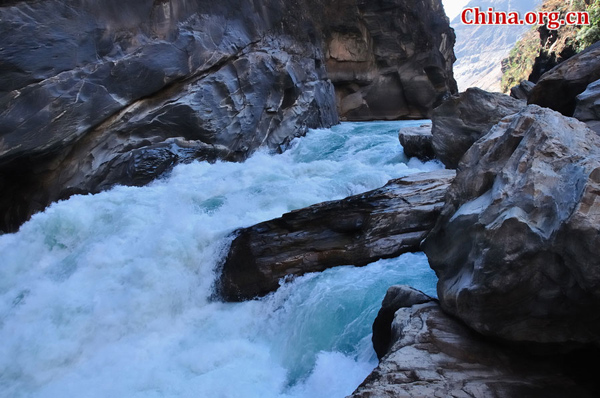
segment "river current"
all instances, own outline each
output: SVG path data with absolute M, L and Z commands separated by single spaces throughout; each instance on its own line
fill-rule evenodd
M 349 395 L 378 363 L 370 341 L 371 326 L 388 286 L 399 283 L 408 284 L 435 296 L 435 276 L 422 252 L 377 262 L 362 268 L 344 266 L 300 277 L 263 299 L 240 303 L 223 303 L 214 297 L 214 284 L 234 230 L 276 217 L 285 212 L 327 200 L 338 199 L 385 185 L 388 180 L 417 172 L 441 168 L 440 163 L 405 158 L 396 135 L 400 127 L 420 125 L 422 121 L 343 123 L 330 129 L 311 130 L 307 136 L 293 141 L 290 149 L 282 154 L 256 153 L 244 163 L 198 162 L 178 166 L 165 177 L 145 187 L 116 187 L 100 194 L 75 196 L 36 215 L 15 234 L 0 235 L 0 397 L 127 397 L 263 398 L 278 397 L 334 398 Z

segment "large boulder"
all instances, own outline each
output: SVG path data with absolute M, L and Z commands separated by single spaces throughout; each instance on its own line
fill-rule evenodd
M 458 317 L 475 330 L 483 334 L 513 341 L 548 343 L 600 343 L 600 137 L 581 122 L 545 108 L 529 106 L 521 112 L 504 119 L 472 146 L 462 159 L 458 174 L 447 195 L 445 207 L 436 225 L 422 246 L 439 278 L 438 295 L 444 310 Z
M 510 96 L 514 98 L 527 101 L 535 84 L 532 82 L 527 80 L 523 80 L 519 84 L 515 86 L 510 89 Z
M 402 128 L 399 132 L 399 140 L 407 157 L 416 157 L 421 160 L 426 161 L 434 158 L 433 143 L 433 136 L 431 131 L 432 127 L 431 124 L 425 124 L 417 127 L 410 127 Z
M 576 104 L 576 97 L 584 91 L 590 83 L 600 79 L 600 41 L 580 53 L 561 63 L 547 72 L 543 74 L 531 92 L 528 102 L 530 104 L 535 104 L 555 110 L 567 116 L 572 116 L 575 110 Z
M 577 105 L 574 113 L 574 117 L 586 123 L 591 128 L 600 134 L 600 80 L 597 80 L 589 85 L 584 92 L 577 96 Z
M 382 188 L 341 200 L 322 203 L 288 213 L 279 218 L 261 223 L 238 231 L 223 267 L 219 288 L 221 296 L 229 301 L 238 301 L 264 295 L 277 289 L 282 278 L 317 271 L 336 266 L 345 265 L 363 266 L 382 258 L 396 257 L 403 253 L 419 251 L 420 243 L 433 226 L 442 207 L 445 191 L 456 173 L 448 169 L 425 173 L 419 173 L 391 181 Z
M 458 91 L 453 77 L 452 65 L 455 60 L 453 49 L 455 37 L 440 0 L 386 0 L 380 1 L 358 0 L 338 0 L 326 6 L 320 5 L 326 25 L 324 29 L 328 75 L 335 86 L 339 113 L 342 120 L 419 119 L 428 118 L 432 109 L 444 98 Z
M 596 359 L 597 352 L 570 355 L 532 356 L 520 348 L 506 347 L 486 340 L 459 321 L 444 313 L 436 301 L 407 286 L 393 286 L 386 295 L 382 309 L 390 308 L 389 302 L 397 309 L 387 323 L 387 336 L 391 336 L 390 347 L 376 368 L 350 397 L 357 398 L 438 397 L 512 398 L 517 397 L 562 398 L 567 397 L 596 397 L 600 386 L 590 361 Z
M 464 92 L 449 98 L 433 111 L 431 119 L 432 119 L 433 148 L 436 156 L 449 168 L 456 168 L 461 158 L 474 142 L 484 135 L 499 121 L 504 117 L 518 112 L 526 106 L 525 102 L 500 93 L 490 93 L 478 88 L 469 88 Z

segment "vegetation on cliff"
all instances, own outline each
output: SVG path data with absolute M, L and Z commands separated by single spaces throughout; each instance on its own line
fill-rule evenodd
M 566 25 L 554 31 L 548 29 L 544 26 L 529 31 L 515 44 L 508 57 L 502 61 L 502 73 L 501 90 L 506 92 L 523 80 L 537 81 L 542 74 L 564 60 L 569 58 L 600 39 L 600 0 L 574 0 L 570 1 L 558 0 L 546 0 L 541 7 L 541 11 L 559 11 L 563 15 L 570 11 L 587 11 L 590 16 L 590 25 Z

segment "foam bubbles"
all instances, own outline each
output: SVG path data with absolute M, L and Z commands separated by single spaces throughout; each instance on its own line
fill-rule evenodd
M 357 386 L 375 364 L 369 338 L 370 326 L 388 285 L 404 281 L 425 289 L 433 286 L 434 277 L 423 255 L 408 255 L 359 268 L 343 267 L 300 278 L 260 301 L 233 304 L 211 301 L 217 268 L 235 229 L 275 217 L 290 210 L 376 188 L 397 177 L 425 169 L 442 167 L 436 163 L 406 162 L 397 140 L 398 127 L 420 122 L 383 122 L 379 123 L 346 123 L 329 130 L 315 130 L 306 137 L 293 142 L 290 150 L 278 156 L 259 152 L 244 163 L 195 163 L 177 166 L 169 176 L 144 187 L 120 187 L 95 195 L 76 196 L 53 205 L 33 217 L 15 234 L 0 235 L 0 396 L 21 397 L 79 396 L 84 397 L 288 397 L 343 396 Z

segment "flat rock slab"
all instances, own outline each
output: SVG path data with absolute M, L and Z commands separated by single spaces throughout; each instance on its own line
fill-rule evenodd
M 322 203 L 288 213 L 279 218 L 261 223 L 238 231 L 224 265 L 219 287 L 220 293 L 225 300 L 238 301 L 264 295 L 277 289 L 282 278 L 292 275 L 297 276 L 310 272 L 315 272 L 341 265 L 363 266 L 382 258 L 392 258 L 406 252 L 419 251 L 421 242 L 434 225 L 444 202 L 445 193 L 455 175 L 454 171 L 441 170 L 432 172 L 415 174 L 391 181 L 381 188 L 341 200 Z
M 444 313 L 436 301 L 407 286 L 393 286 L 386 295 L 382 309 L 389 309 L 390 304 L 398 309 L 388 326 L 392 339 L 391 347 L 377 367 L 357 389 L 350 398 L 447 397 L 507 398 L 524 397 L 595 397 L 598 391 L 593 372 L 586 372 L 583 357 L 588 354 L 566 356 L 558 355 L 540 357 L 526 353 L 521 349 L 503 346 L 487 340 L 454 318 Z

